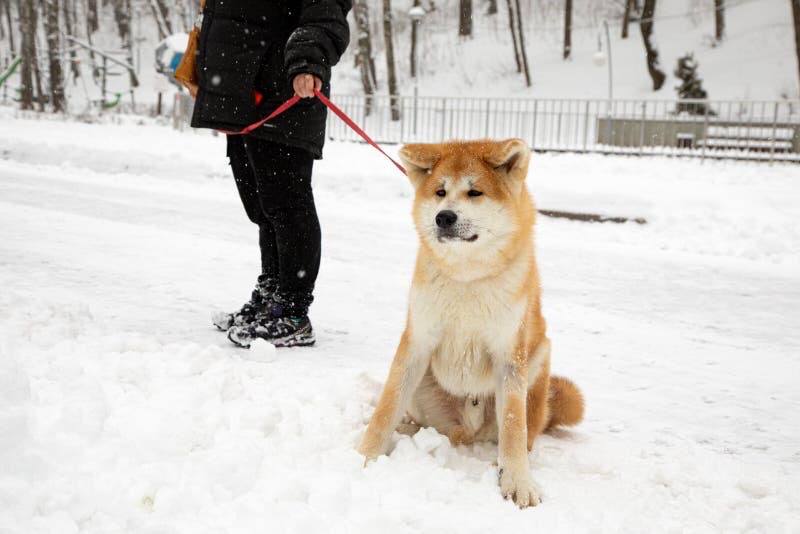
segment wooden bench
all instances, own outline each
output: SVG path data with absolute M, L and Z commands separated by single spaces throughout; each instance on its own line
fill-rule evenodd
M 795 129 L 783 125 L 779 126 L 774 126 L 762 123 L 751 125 L 709 125 L 706 139 L 697 140 L 697 146 L 713 150 L 744 150 L 756 152 L 765 152 L 788 153 L 793 151 L 793 144 L 796 133 Z

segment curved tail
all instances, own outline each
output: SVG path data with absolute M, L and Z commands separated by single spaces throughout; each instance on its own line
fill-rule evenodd
M 578 424 L 583 419 L 584 411 L 584 401 L 583 396 L 579 389 L 573 382 L 566 378 L 558 376 L 551 376 L 549 387 L 549 398 L 550 418 L 548 423 L 546 429 L 551 429 L 558 426 L 570 426 Z

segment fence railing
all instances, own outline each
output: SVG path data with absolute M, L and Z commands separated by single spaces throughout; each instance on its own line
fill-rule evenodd
M 335 101 L 380 143 L 433 142 L 449 139 L 496 138 L 517 137 L 526 140 L 534 150 L 630 154 L 635 155 L 675 155 L 706 158 L 725 158 L 800 162 L 800 101 L 608 100 L 486 98 L 389 96 L 335 95 Z M 331 115 L 328 122 L 328 136 L 335 140 L 361 140 L 344 124 Z

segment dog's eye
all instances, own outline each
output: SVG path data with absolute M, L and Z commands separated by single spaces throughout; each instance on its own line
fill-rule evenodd
M 446 192 L 444 189 L 440 189 L 436 191 L 436 195 L 440 197 L 442 197 L 446 196 Z
M 475 197 L 482 196 L 483 194 L 483 192 L 477 190 L 471 189 L 467 193 L 469 197 Z

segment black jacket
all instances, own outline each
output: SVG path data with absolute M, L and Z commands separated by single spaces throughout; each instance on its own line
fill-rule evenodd
M 201 128 L 240 129 L 265 116 L 293 95 L 292 80 L 296 75 L 306 73 L 314 74 L 322 80 L 324 93 L 329 95 L 331 67 L 336 64 L 349 43 L 349 28 L 346 19 L 353 0 L 208 0 L 205 6 L 197 53 L 199 86 L 191 126 Z M 303 99 L 300 103 L 255 131 L 252 135 L 308 150 L 317 158 L 321 157 L 325 134 L 326 108 L 316 99 Z

